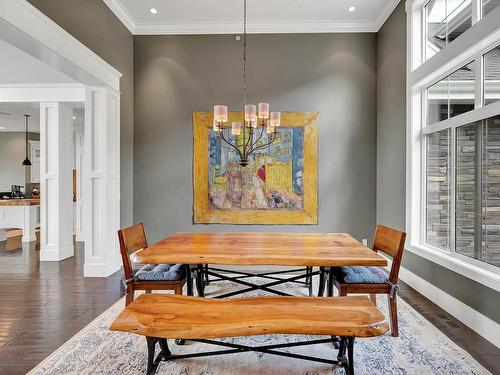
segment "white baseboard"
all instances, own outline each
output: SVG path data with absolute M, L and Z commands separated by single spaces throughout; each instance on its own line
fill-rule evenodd
M 500 324 L 496 322 L 467 305 L 405 268 L 401 266 L 399 278 L 403 281 L 437 305 L 446 311 L 457 319 L 495 345 L 500 348 Z
M 70 257 L 74 256 L 74 253 L 72 247 L 71 249 L 61 250 L 40 250 L 40 261 L 60 261 Z
M 117 271 L 121 268 L 121 259 L 117 258 L 107 263 L 84 263 L 84 277 L 107 277 L 111 275 Z

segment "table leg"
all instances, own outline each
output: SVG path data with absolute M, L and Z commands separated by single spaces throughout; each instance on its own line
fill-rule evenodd
M 193 296 L 193 283 L 191 271 L 191 265 L 187 264 L 189 265 L 185 265 L 186 273 L 187 292 L 187 293 L 189 296 Z
M 333 283 L 334 277 L 331 267 L 329 268 L 328 283 L 328 288 L 327 293 L 328 297 L 333 297 L 333 291 L 334 281 Z
M 320 267 L 319 279 L 318 296 L 318 297 L 322 297 L 324 295 L 325 287 L 325 271 L 324 267 Z
M 204 285 L 205 287 L 204 280 L 204 268 L 203 264 L 199 264 L 198 266 L 196 279 L 196 283 L 198 294 L 198 296 L 203 297 L 204 297 Z

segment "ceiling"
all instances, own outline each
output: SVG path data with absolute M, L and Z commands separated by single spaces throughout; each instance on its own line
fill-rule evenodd
M 248 0 L 248 33 L 305 33 L 350 32 L 377 32 L 401 0 Z M 242 32 L 243 0 L 103 0 L 133 34 L 138 35 L 173 34 L 237 34 Z M 151 7 L 157 9 L 157 15 L 150 12 Z M 347 9 L 352 6 L 357 7 L 353 13 Z
M 49 83 L 75 83 L 76 81 L 34 57 L 8 43 L 0 38 L 0 59 L 1 63 L 0 76 L 0 84 Z

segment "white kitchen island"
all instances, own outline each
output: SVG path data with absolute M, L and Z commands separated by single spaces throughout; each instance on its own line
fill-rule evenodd
M 0 241 L 6 241 L 6 229 L 13 228 L 17 228 L 22 229 L 23 233 L 22 238 L 22 242 L 31 242 L 36 240 L 35 229 L 40 223 L 40 199 L 12 199 L 8 200 L 0 200 Z

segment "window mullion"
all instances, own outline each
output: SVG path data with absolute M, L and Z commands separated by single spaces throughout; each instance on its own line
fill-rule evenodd
M 483 106 L 484 100 L 484 70 L 483 57 L 482 53 L 476 56 L 475 61 L 475 109 Z
M 481 0 L 472 0 L 472 25 L 473 25 L 481 19 Z
M 456 153 L 456 127 L 452 127 L 450 133 L 450 145 L 451 149 L 450 156 L 450 209 L 449 221 L 450 225 L 450 250 L 452 253 L 456 252 Z

